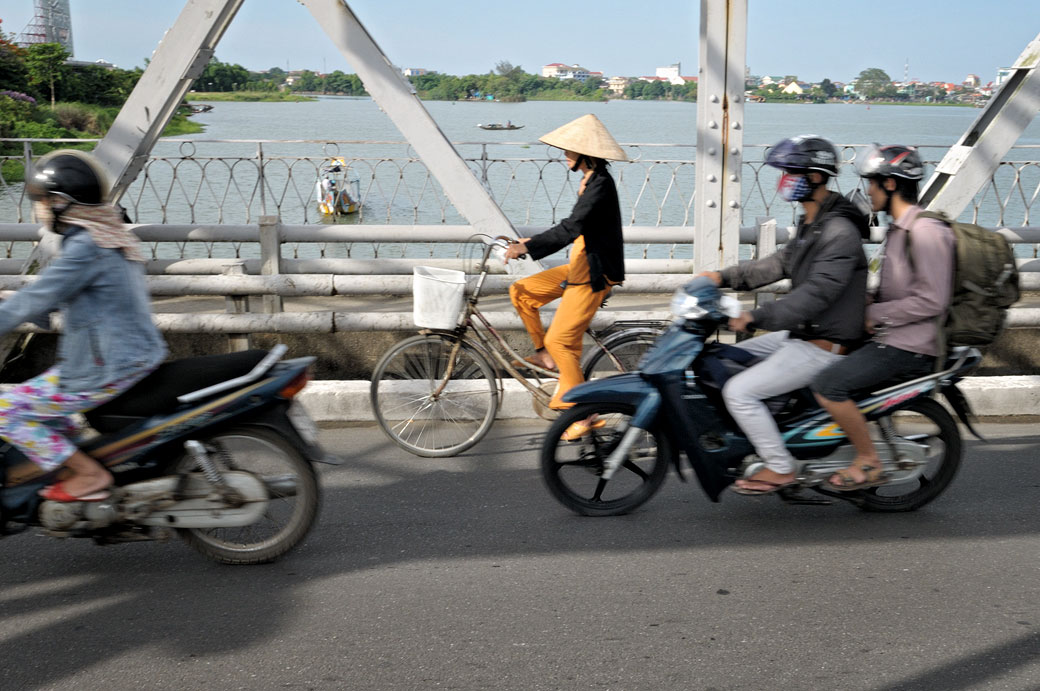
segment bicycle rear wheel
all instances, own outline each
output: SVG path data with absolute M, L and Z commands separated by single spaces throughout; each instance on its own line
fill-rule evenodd
M 601 378 L 625 372 L 637 371 L 640 360 L 656 341 L 657 334 L 643 330 L 637 331 L 621 332 L 603 341 L 604 349 L 597 347 L 593 348 L 583 367 L 583 374 L 586 380 Z M 617 360 L 621 367 L 610 357 L 606 351 L 610 352 Z
M 411 453 L 424 457 L 446 457 L 455 455 L 471 447 L 483 438 L 493 423 L 499 404 L 498 382 L 494 371 L 483 354 L 464 340 L 451 355 L 458 338 L 448 334 L 428 334 L 408 338 L 393 346 L 376 365 L 370 385 L 370 400 L 376 419 L 383 430 L 394 442 Z M 445 381 L 449 363 L 453 365 L 450 376 Z

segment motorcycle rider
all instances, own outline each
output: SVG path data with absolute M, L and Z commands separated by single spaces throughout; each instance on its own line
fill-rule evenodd
M 558 224 L 531 238 L 524 238 L 507 248 L 506 261 L 528 254 L 535 260 L 547 256 L 573 243 L 568 263 L 515 281 L 510 287 L 510 297 L 537 350 L 528 361 L 545 369 L 559 369 L 559 384 L 549 404 L 549 408 L 564 409 L 574 406 L 560 400 L 566 392 L 584 381 L 580 364 L 583 335 L 596 312 L 610 293 L 613 286 L 622 283 L 625 275 L 621 215 L 615 183 L 608 170 L 608 160 L 627 160 L 625 153 L 595 115 L 589 113 L 539 138 L 542 142 L 563 149 L 571 171 L 583 173 L 576 203 L 570 215 Z M 567 440 L 573 440 L 604 424 L 595 420 L 574 423 L 562 436 Z M 556 298 L 563 298 L 548 331 L 543 329 L 538 309 Z
M 56 501 L 99 501 L 108 497 L 112 476 L 105 467 L 79 449 L 69 438 L 77 431 L 69 416 L 95 407 L 125 391 L 159 365 L 167 354 L 165 342 L 153 323 L 139 240 L 124 224 L 122 211 L 105 200 L 109 190 L 103 170 L 93 157 L 80 151 L 58 150 L 41 158 L 25 187 L 39 221 L 61 237 L 61 253 L 33 281 L 0 304 L 0 335 L 5 335 L 24 322 L 48 324 L 48 313 L 60 308 L 64 320 L 56 365 L 0 395 L 0 436 L 21 451 L 47 473 L 64 466 L 60 480 L 40 491 L 42 497 Z
M 917 150 L 907 146 L 872 146 L 856 154 L 856 167 L 860 176 L 868 181 L 868 194 L 873 211 L 887 213 L 891 220 L 878 254 L 879 261 L 870 261 L 871 278 L 878 274 L 879 283 L 866 310 L 866 330 L 874 335 L 871 341 L 844 359 L 823 371 L 811 384 L 816 398 L 842 428 L 858 453 L 850 466 L 835 473 L 827 482 L 833 490 L 852 491 L 882 484 L 886 481 L 864 417 L 849 395 L 856 390 L 881 387 L 933 372 L 940 349 L 937 320 L 944 315 L 953 293 L 954 237 L 948 225 L 934 218 L 919 218 L 918 182 L 923 176 L 923 165 Z
M 795 480 L 795 463 L 764 400 L 808 386 L 821 371 L 838 362 L 862 340 L 867 271 L 862 239 L 869 236 L 868 219 L 851 202 L 827 187 L 828 180 L 837 174 L 838 152 L 829 141 L 813 134 L 784 139 L 769 150 L 765 163 L 782 171 L 777 190 L 783 199 L 800 203 L 804 214 L 799 218 L 795 236 L 780 250 L 768 257 L 705 273 L 719 285 L 747 291 L 789 277 L 793 286 L 785 298 L 764 304 L 729 321 L 730 328 L 736 331 L 767 330 L 771 333 L 740 342 L 737 346 L 763 359 L 730 378 L 723 387 L 723 397 L 731 415 L 753 445 L 766 467 L 736 482 L 735 491 L 745 494 L 765 494 L 777 491 Z

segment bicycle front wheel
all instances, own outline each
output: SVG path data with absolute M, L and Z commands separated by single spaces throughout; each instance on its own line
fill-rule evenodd
M 494 420 L 499 402 L 497 377 L 485 356 L 465 341 L 456 346 L 458 338 L 445 334 L 429 334 L 408 338 L 393 346 L 376 365 L 370 385 L 370 402 L 377 421 L 385 433 L 397 444 L 411 453 L 424 457 L 446 457 L 455 455 L 473 446 L 485 436 Z

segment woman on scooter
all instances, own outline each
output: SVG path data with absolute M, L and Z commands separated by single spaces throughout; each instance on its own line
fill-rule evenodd
M 627 160 L 625 153 L 595 115 L 587 114 L 543 136 L 540 141 L 564 150 L 569 169 L 583 174 L 576 203 L 570 215 L 554 227 L 531 238 L 524 238 L 509 247 L 506 253 L 506 261 L 528 254 L 535 260 L 547 256 L 573 243 L 568 263 L 518 280 L 510 288 L 510 297 L 534 344 L 537 353 L 527 361 L 544 368 L 559 370 L 559 384 L 548 406 L 555 409 L 565 409 L 573 406 L 560 400 L 570 389 L 584 381 L 580 364 L 583 335 L 596 312 L 610 293 L 611 288 L 625 280 L 620 208 L 615 183 L 607 169 L 609 160 Z M 538 309 L 551 301 L 563 297 L 548 332 L 543 329 Z M 597 425 L 595 420 L 574 423 L 562 436 L 567 440 L 577 439 Z
M 63 319 L 57 364 L 0 396 L 0 435 L 47 473 L 64 467 L 59 480 L 39 492 L 46 499 L 56 501 L 99 501 L 108 497 L 112 477 L 106 468 L 80 450 L 70 438 L 77 431 L 69 416 L 91 409 L 122 393 L 158 366 L 167 353 L 164 340 L 153 323 L 139 239 L 124 225 L 121 210 L 105 201 L 109 190 L 102 167 L 89 154 L 63 149 L 41 157 L 25 187 L 37 217 L 47 229 L 61 236 L 61 254 L 40 273 L 39 277 L 0 304 L 0 335 L 6 335 L 23 322 L 48 324 L 48 313 L 60 308 Z

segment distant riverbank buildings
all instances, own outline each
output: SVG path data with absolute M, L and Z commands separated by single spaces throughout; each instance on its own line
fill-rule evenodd
M 577 64 L 551 63 L 542 66 L 541 76 L 545 78 L 566 79 L 574 79 L 583 83 L 592 77 L 602 80 L 601 87 L 608 90 L 615 96 L 619 97 L 623 96 L 626 88 L 635 81 L 653 82 L 657 81 L 664 82 L 674 85 L 684 85 L 698 80 L 696 76 L 681 76 L 681 63 L 656 68 L 655 75 L 636 77 L 613 76 L 605 79 L 602 72 L 592 71 Z

